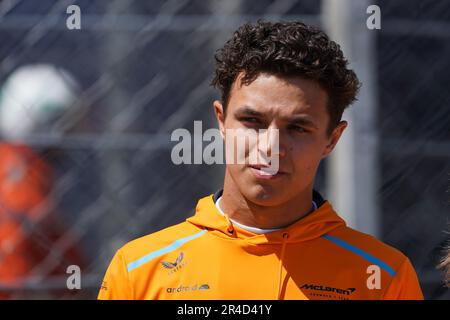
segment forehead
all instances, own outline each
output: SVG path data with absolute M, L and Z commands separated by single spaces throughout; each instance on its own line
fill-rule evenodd
M 257 110 L 258 112 L 289 117 L 288 116 L 292 114 L 304 113 L 317 118 L 327 117 L 327 107 L 328 95 L 324 89 L 315 81 L 296 76 L 294 77 L 287 77 L 264 73 L 259 74 L 255 80 L 248 85 L 242 83 L 243 74 L 241 73 L 234 83 L 230 94 L 229 107 L 235 109 L 243 106 L 247 106 Z

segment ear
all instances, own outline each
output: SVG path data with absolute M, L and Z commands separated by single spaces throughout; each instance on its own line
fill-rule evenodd
M 328 156 L 333 150 L 340 138 L 342 134 L 348 125 L 347 121 L 340 121 L 338 125 L 335 128 L 329 138 L 329 141 L 322 155 L 322 159 Z
M 213 103 L 214 110 L 216 118 L 218 122 L 218 123 L 222 138 L 226 137 L 225 136 L 224 125 L 225 118 L 225 115 L 222 103 L 220 101 L 216 100 Z

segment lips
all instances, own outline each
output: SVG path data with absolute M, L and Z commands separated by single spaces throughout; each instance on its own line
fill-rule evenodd
M 280 170 L 279 170 L 275 173 L 273 173 L 271 168 L 269 166 L 263 165 L 251 165 L 249 166 L 254 175 L 258 178 L 263 179 L 273 179 L 278 178 L 286 174 L 286 173 Z

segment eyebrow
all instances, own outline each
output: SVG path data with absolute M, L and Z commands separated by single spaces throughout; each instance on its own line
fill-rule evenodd
M 308 126 L 318 129 L 318 128 L 314 121 L 313 121 L 306 116 L 306 117 L 302 115 L 292 115 L 291 117 L 287 117 L 283 118 L 283 120 L 291 123 L 292 124 L 297 124 L 301 125 Z M 256 110 L 249 106 L 243 106 L 235 111 L 236 116 L 237 115 L 244 115 L 260 117 L 264 117 L 264 114 Z
M 263 113 L 259 112 L 252 108 L 248 106 L 243 106 L 235 111 L 235 114 L 241 114 L 255 116 L 263 117 L 264 115 Z
M 318 129 L 317 125 L 311 120 L 309 118 L 302 116 L 298 115 L 295 115 L 290 119 L 287 120 L 293 124 L 299 124 L 316 128 L 317 129 Z

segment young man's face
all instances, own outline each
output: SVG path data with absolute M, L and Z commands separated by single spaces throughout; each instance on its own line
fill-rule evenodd
M 219 101 L 213 102 L 221 131 L 225 134 L 225 129 L 269 129 L 278 129 L 279 163 L 278 174 L 271 176 L 264 175 L 254 163 L 238 164 L 227 164 L 228 187 L 235 188 L 248 200 L 256 204 L 264 206 L 274 206 L 282 204 L 312 190 L 314 180 L 320 161 L 331 152 L 347 124 L 344 120 L 338 125 L 331 135 L 326 135 L 330 119 L 327 109 L 328 95 L 317 82 L 298 77 L 281 77 L 270 74 L 262 73 L 249 85 L 241 85 L 242 74 L 239 75 L 232 88 L 225 116 L 223 107 Z M 246 158 L 254 145 L 249 144 L 245 151 Z M 277 156 L 270 153 L 270 157 Z

